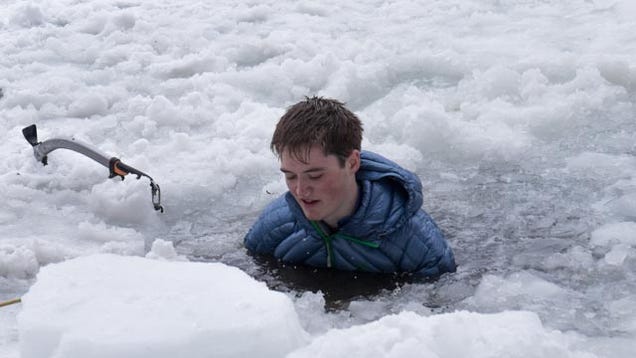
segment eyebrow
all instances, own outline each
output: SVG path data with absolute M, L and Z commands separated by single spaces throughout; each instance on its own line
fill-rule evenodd
M 324 171 L 327 169 L 323 167 L 314 167 L 316 168 L 311 168 L 304 171 L 302 172 L 305 173 L 313 173 L 317 172 Z M 284 168 L 280 168 L 280 171 L 287 174 L 295 174 L 295 173 Z

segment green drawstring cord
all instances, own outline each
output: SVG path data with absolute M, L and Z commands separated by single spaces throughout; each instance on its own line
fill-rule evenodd
M 335 233 L 331 235 L 327 235 L 318 224 L 316 221 L 310 221 L 312 226 L 324 240 L 327 250 L 327 267 L 332 268 L 332 263 L 333 255 L 332 240 L 339 237 L 348 240 L 357 244 L 373 248 L 379 248 L 380 244 L 378 243 L 366 241 L 344 234 L 340 233 Z
M 325 242 L 326 247 L 327 251 L 327 267 L 330 268 L 332 267 L 332 247 L 331 243 L 332 237 L 325 234 L 318 224 L 314 221 L 310 221 L 310 222 L 313 227 L 323 239 Z
M 361 245 L 373 248 L 379 248 L 380 244 L 378 243 L 366 241 L 347 235 L 345 234 L 337 233 L 333 235 L 336 237 L 341 237 L 345 239 Z

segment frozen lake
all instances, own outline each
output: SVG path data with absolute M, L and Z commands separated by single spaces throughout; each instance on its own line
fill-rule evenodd
M 544 327 L 581 338 L 576 348 L 600 357 L 631 357 L 636 348 L 636 26 L 636 4 L 629 0 L 601 1 L 363 1 L 355 2 L 219 1 L 209 4 L 193 1 L 95 1 L 6 1 L 0 10 L 0 129 L 5 135 L 0 148 L 0 301 L 25 295 L 42 266 L 96 253 L 143 256 L 154 239 L 172 240 L 178 253 L 193 261 L 220 262 L 237 268 L 292 297 L 305 331 L 314 336 L 367 323 L 406 309 L 427 316 L 463 310 L 477 313 L 536 312 Z M 433 282 L 416 282 L 412 278 L 343 273 L 287 266 L 247 256 L 241 238 L 265 204 L 286 190 L 269 143 L 274 125 L 287 106 L 311 94 L 342 99 L 361 119 L 365 128 L 363 148 L 376 151 L 418 173 L 424 185 L 424 208 L 436 220 L 454 248 L 459 271 Z M 36 122 L 42 139 L 74 136 L 152 175 L 161 186 L 166 213 L 153 212 L 146 180 L 108 180 L 106 169 L 68 150 L 52 153 L 46 168 L 35 161 L 20 129 Z M 18 357 L 18 305 L 0 309 L 0 356 Z

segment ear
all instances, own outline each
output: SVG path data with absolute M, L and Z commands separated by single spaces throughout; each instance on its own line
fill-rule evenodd
M 349 157 L 347 158 L 346 165 L 349 170 L 354 173 L 356 173 L 359 169 L 361 164 L 360 151 L 358 150 L 353 150 Z

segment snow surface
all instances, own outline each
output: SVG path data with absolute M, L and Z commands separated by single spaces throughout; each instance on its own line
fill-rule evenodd
M 279 357 L 304 344 L 308 334 L 302 329 L 291 300 L 285 294 L 268 290 L 265 284 L 254 280 L 238 269 L 218 263 L 191 263 L 160 261 L 109 254 L 87 256 L 48 266 L 39 273 L 37 281 L 23 299 L 23 310 L 18 317 L 21 357 L 211 357 L 243 357 L 248 356 Z
M 5 0 L 0 7 L 0 159 L 0 301 L 25 295 L 25 303 L 0 308 L 0 357 L 36 355 L 38 347 L 93 350 L 103 337 L 95 334 L 82 347 L 68 346 L 49 329 L 32 335 L 26 333 L 51 322 L 22 320 L 42 309 L 47 318 L 57 317 L 56 306 L 42 307 L 29 303 L 58 294 L 69 302 L 83 296 L 97 311 L 86 316 L 66 305 L 79 319 L 51 329 L 71 339 L 82 339 L 81 321 L 152 308 L 151 300 L 161 303 L 175 315 L 160 324 L 185 325 L 182 308 L 158 291 L 134 280 L 133 272 L 154 265 L 193 287 L 206 278 L 187 276 L 197 266 L 211 278 L 229 271 L 241 277 L 222 281 L 228 295 L 257 285 L 235 268 L 266 284 L 253 299 L 271 303 L 281 290 L 295 309 L 269 307 L 291 327 L 299 320 L 298 341 L 260 349 L 288 349 L 292 356 L 351 355 L 359 351 L 378 356 L 431 352 L 431 356 L 567 356 L 632 357 L 636 349 L 636 94 L 636 3 L 630 0 L 557 0 L 308 1 L 91 0 Z M 425 207 L 452 243 L 460 268 L 436 282 L 377 283 L 385 279 L 333 274 L 261 262 L 245 254 L 241 238 L 265 204 L 286 190 L 268 145 L 276 121 L 288 106 L 314 93 L 340 99 L 361 117 L 365 129 L 363 147 L 379 152 L 418 173 L 424 184 Z M 36 122 L 40 139 L 73 136 L 151 175 L 161 186 L 166 213 L 153 212 L 146 179 L 108 179 L 104 168 L 89 159 L 63 149 L 50 154 L 48 167 L 35 161 L 20 129 Z M 63 285 L 47 275 L 66 268 L 70 282 L 81 282 L 92 261 L 107 260 L 112 272 L 129 267 L 129 277 L 113 282 L 115 299 L 137 294 L 141 306 L 125 301 L 121 312 L 105 309 L 89 295 L 102 289 L 89 283 L 72 298 L 56 289 L 38 293 L 38 287 Z M 105 354 L 133 354 L 142 344 L 133 340 L 129 345 L 103 347 Z M 192 309 L 203 314 L 221 306 L 232 313 L 232 305 L 213 299 Z M 203 300 L 205 287 L 178 291 L 183 300 Z M 224 341 L 228 349 L 249 349 L 243 337 Z M 178 288 L 149 273 L 146 279 L 174 293 Z M 148 349 L 162 349 L 175 342 L 168 333 Z M 137 315 L 139 327 L 153 327 L 156 317 Z M 264 328 L 252 341 L 277 334 Z M 180 337 L 188 340 L 199 334 L 193 329 Z M 183 344 L 182 350 L 207 348 Z M 162 330 L 147 332 L 157 339 Z M 205 328 L 224 330 L 212 323 Z

